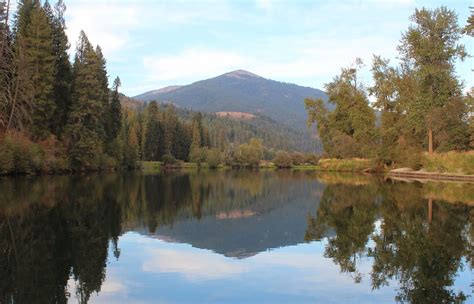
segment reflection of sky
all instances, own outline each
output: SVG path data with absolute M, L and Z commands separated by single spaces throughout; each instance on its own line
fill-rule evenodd
M 260 253 L 254 256 L 244 259 L 229 258 L 211 251 L 192 247 L 192 245 L 166 242 L 131 232 L 120 237 L 121 256 L 117 261 L 110 251 L 106 277 L 99 294 L 92 295 L 90 303 L 251 303 L 393 303 L 396 295 L 396 282 L 392 281 L 388 287 L 372 291 L 370 281 L 371 259 L 363 258 L 358 264 L 358 269 L 363 275 L 362 282 L 358 284 L 347 274 L 340 273 L 339 266 L 323 256 L 326 242 L 315 242 L 280 248 Z M 457 278 L 455 291 L 463 290 L 468 296 L 471 292 L 469 286 L 473 280 L 471 269 L 464 269 Z M 77 302 L 72 291 L 71 303 Z M 70 280 L 69 285 L 73 291 L 74 281 Z
M 109 257 L 106 279 L 99 294 L 92 297 L 91 303 L 189 303 L 193 302 L 276 303 L 299 303 L 303 302 L 338 303 L 362 303 L 366 302 L 389 303 L 393 302 L 395 295 L 393 287 L 371 292 L 370 279 L 365 275 L 361 284 L 355 284 L 350 276 L 340 273 L 339 267 L 323 256 L 325 244 L 316 242 L 286 247 L 260 253 L 255 256 L 245 259 L 228 258 L 208 250 L 194 248 L 187 244 L 169 243 L 145 237 L 135 233 L 126 233 L 120 240 L 121 255 L 118 261 Z M 361 273 L 367 274 L 370 269 L 370 261 L 362 260 L 360 264 Z
M 286 247 L 264 252 L 245 259 L 229 258 L 208 250 L 198 249 L 186 244 L 170 243 L 155 239 L 151 239 L 135 233 L 128 233 L 120 238 L 121 257 L 117 261 L 110 252 L 106 278 L 99 294 L 92 295 L 90 303 L 251 303 L 393 303 L 396 293 L 396 282 L 390 282 L 390 286 L 372 291 L 369 277 L 371 262 L 367 257 L 358 263 L 358 269 L 363 275 L 362 283 L 356 284 L 349 275 L 340 273 L 340 268 L 329 259 L 323 257 L 325 242 L 317 242 Z M 456 281 L 456 291 L 463 290 L 468 296 L 471 292 L 469 286 L 473 280 L 471 269 L 463 269 Z M 77 302 L 72 291 L 71 303 Z M 73 291 L 74 281 L 70 280 L 69 286 Z

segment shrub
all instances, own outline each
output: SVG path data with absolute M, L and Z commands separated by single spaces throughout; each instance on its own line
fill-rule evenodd
M 305 163 L 305 156 L 301 153 L 297 152 L 293 152 L 291 155 L 292 163 L 295 165 L 301 165 Z
M 177 164 L 178 164 L 178 162 L 176 158 L 172 155 L 171 154 L 167 154 L 162 157 L 162 161 L 165 166 L 173 166 Z
M 318 164 L 320 157 L 319 155 L 311 153 L 308 153 L 304 155 L 304 163 L 307 164 L 314 165 L 318 165 Z
M 208 162 L 209 168 L 216 168 L 221 164 L 222 160 L 222 153 L 217 149 L 209 149 L 207 152 L 206 159 L 207 164 Z
M 293 163 L 292 158 L 288 152 L 279 150 L 281 151 L 277 151 L 276 154 L 275 158 L 273 159 L 273 163 L 279 168 L 287 168 L 292 167 Z

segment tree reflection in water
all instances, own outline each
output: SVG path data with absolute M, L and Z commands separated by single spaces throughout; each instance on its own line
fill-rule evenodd
M 328 237 L 328 243 L 325 250 L 325 256 L 330 258 L 341 267 L 341 271 L 350 273 L 358 283 L 363 278 L 357 269 L 357 265 L 364 257 L 371 257 L 373 262 L 370 276 L 373 290 L 389 284 L 389 280 L 399 280 L 398 294 L 395 301 L 415 303 L 451 303 L 464 302 L 468 296 L 452 289 L 457 272 L 463 267 L 463 258 L 472 263 L 473 242 L 472 227 L 472 207 L 458 203 L 449 203 L 426 198 L 424 186 L 420 184 L 398 183 L 386 183 L 359 185 L 337 183 L 327 185 L 322 196 L 319 208 L 315 216 L 308 215 L 308 227 L 305 237 L 306 241 L 319 240 L 333 231 L 333 236 Z M 376 222 L 380 223 L 376 230 Z
M 467 205 L 444 202 L 437 197 L 456 202 L 456 193 L 462 193 L 464 197 L 472 197 L 468 187 L 440 192 L 441 187 L 417 184 L 393 183 L 352 175 L 344 176 L 334 175 L 321 177 L 309 172 L 289 172 L 230 171 L 226 172 L 177 173 L 156 175 L 118 174 L 25 178 L 7 178 L 0 181 L 0 303 L 66 303 L 71 296 L 70 291 L 82 303 L 87 303 L 92 295 L 99 292 L 105 279 L 107 258 L 120 258 L 119 235 L 131 230 L 155 232 L 161 227 L 173 225 L 191 218 L 199 223 L 204 218 L 212 218 L 219 222 L 231 220 L 236 225 L 248 225 L 247 218 L 269 214 L 275 210 L 292 205 L 297 201 L 320 202 L 315 212 L 309 213 L 305 241 L 328 239 L 325 254 L 358 282 L 364 279 L 364 274 L 357 268 L 362 258 L 369 258 L 372 264 L 370 279 L 375 290 L 395 279 L 399 281 L 397 301 L 418 303 L 463 302 L 467 295 L 453 289 L 455 277 L 466 260 L 473 265 L 473 208 Z M 301 241 L 306 224 L 303 219 L 299 238 L 294 238 L 290 226 L 285 231 L 287 239 L 270 240 L 277 246 Z M 275 221 L 287 220 L 295 209 L 283 209 L 287 210 L 271 218 L 266 227 L 275 228 Z M 260 239 L 253 240 L 243 239 L 239 246 L 249 247 L 251 241 L 261 245 Z M 253 254 L 269 248 L 254 247 L 245 254 Z M 71 291 L 71 279 L 77 287 Z

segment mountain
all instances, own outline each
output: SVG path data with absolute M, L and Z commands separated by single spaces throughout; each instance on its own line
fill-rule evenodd
M 306 121 L 307 115 L 304 105 L 304 99 L 308 97 L 328 99 L 326 95 L 322 90 L 267 79 L 247 71 L 237 70 L 209 79 L 200 81 L 184 86 L 174 86 L 147 92 L 133 98 L 146 102 L 154 100 L 160 102 L 171 103 L 181 107 L 204 112 L 240 112 L 254 114 L 261 114 L 300 131 L 306 130 Z

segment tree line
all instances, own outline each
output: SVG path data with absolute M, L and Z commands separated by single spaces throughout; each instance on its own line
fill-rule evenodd
M 23 172 L 98 169 L 117 165 L 119 158 L 113 158 L 115 147 L 124 145 L 118 138 L 122 123 L 122 115 L 118 92 L 120 81 L 117 77 L 110 90 L 106 66 L 106 61 L 100 46 L 93 46 L 85 33 L 81 31 L 78 41 L 73 62 L 69 58 L 69 43 L 65 32 L 66 26 L 64 16 L 66 8 L 64 2 L 60 0 L 52 7 L 47 0 L 43 5 L 39 0 L 21 0 L 11 23 L 10 1 L 0 2 L 0 142 L 0 168 L 2 172 Z
M 457 16 L 454 11 L 443 7 L 435 9 L 418 8 L 411 17 L 412 25 L 403 33 L 398 49 L 400 62 L 396 65 L 391 65 L 388 59 L 374 55 L 371 70 L 374 85 L 367 87 L 361 82 L 359 77 L 363 62 L 358 58 L 353 66 L 342 69 L 341 73 L 325 86 L 331 104 L 335 106 L 332 112 L 324 106 L 323 100 L 305 99 L 309 125 L 317 124 L 319 136 L 329 157 L 342 158 L 360 157 L 377 158 L 381 164 L 389 165 L 394 163 L 419 166 L 422 151 L 443 152 L 453 150 L 462 151 L 474 149 L 474 89 L 463 95 L 463 83 L 456 74 L 455 61 L 465 59 L 468 55 L 463 44 L 458 43 L 463 34 L 474 36 L 474 13 L 468 20 L 468 24 L 463 28 L 459 26 Z M 369 102 L 369 97 L 373 98 L 375 102 Z

